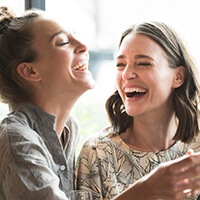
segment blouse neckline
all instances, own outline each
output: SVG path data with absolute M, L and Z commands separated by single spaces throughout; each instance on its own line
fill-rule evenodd
M 176 142 L 171 146 L 165 150 L 157 151 L 158 152 L 147 151 L 143 151 L 137 150 L 127 145 L 122 139 L 119 134 L 116 134 L 110 133 L 109 136 L 111 140 L 120 145 L 125 151 L 129 153 L 140 154 L 157 154 L 155 155 L 161 154 L 165 154 L 172 151 L 175 152 L 179 153 L 187 150 L 184 149 L 186 149 L 186 145 L 185 143 L 181 149 L 178 144 L 180 142 Z

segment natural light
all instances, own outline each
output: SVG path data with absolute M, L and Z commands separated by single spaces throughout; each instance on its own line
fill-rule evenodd
M 107 120 L 104 106 L 106 98 L 111 94 L 115 86 L 114 72 L 115 70 L 115 64 L 111 56 L 107 57 L 104 55 L 108 55 L 114 54 L 118 44 L 118 41 L 122 32 L 126 27 L 139 21 L 144 21 L 155 20 L 165 22 L 174 27 L 185 40 L 196 62 L 200 65 L 199 47 L 200 45 L 200 26 L 199 24 L 200 14 L 199 10 L 200 6 L 200 0 L 125 0 L 60 0 L 54 1 L 50 0 L 46 0 L 46 11 L 55 16 L 63 23 L 67 25 L 70 24 L 73 28 L 87 44 L 90 50 L 104 56 L 96 58 L 96 63 L 92 62 L 90 68 L 94 74 L 96 82 L 96 88 L 87 92 L 77 103 L 73 111 L 73 113 L 77 118 L 80 124 L 81 130 L 81 134 L 83 139 L 107 125 Z M 17 13 L 21 14 L 24 10 L 24 0 L 0 0 L 0 5 L 10 5 Z M 7 106 L 1 103 L 0 106 L 0 119 L 8 112 Z

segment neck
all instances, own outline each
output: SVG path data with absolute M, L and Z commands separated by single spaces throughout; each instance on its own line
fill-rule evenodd
M 165 150 L 172 146 L 175 142 L 173 139 L 174 136 L 177 128 L 177 126 L 174 113 L 173 114 L 166 117 L 162 118 L 164 119 L 159 118 L 155 120 L 142 120 L 138 118 L 134 118 L 134 125 L 126 130 L 127 131 L 121 135 L 122 139 L 131 147 L 137 150 L 151 152 L 155 152 Z

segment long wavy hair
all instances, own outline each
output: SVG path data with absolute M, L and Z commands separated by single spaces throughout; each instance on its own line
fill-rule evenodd
M 185 69 L 185 79 L 183 85 L 180 87 L 175 89 L 173 93 L 173 103 L 175 114 L 178 119 L 178 125 L 176 133 L 174 137 L 175 140 L 179 140 L 183 142 L 190 142 L 196 137 L 199 132 L 199 122 L 198 124 L 199 111 L 198 107 L 199 103 L 200 88 L 199 77 L 197 67 L 194 62 L 186 47 L 181 39 L 173 29 L 167 25 L 161 22 L 142 22 L 134 25 L 128 28 L 122 35 L 119 43 L 119 47 L 120 47 L 125 37 L 130 34 L 142 34 L 150 38 L 158 44 L 164 50 L 168 57 L 169 65 L 170 68 L 175 68 L 182 65 Z M 115 133 L 121 133 L 126 131 L 126 129 L 132 126 L 134 122 L 134 118 L 130 116 L 126 113 L 124 105 L 118 91 L 115 91 L 108 99 L 106 102 L 106 110 L 110 121 L 112 126 Z

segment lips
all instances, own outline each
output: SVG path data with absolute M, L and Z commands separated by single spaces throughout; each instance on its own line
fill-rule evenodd
M 78 71 L 84 71 L 88 69 L 88 61 L 84 60 L 77 63 L 78 64 L 73 65 L 72 69 Z

